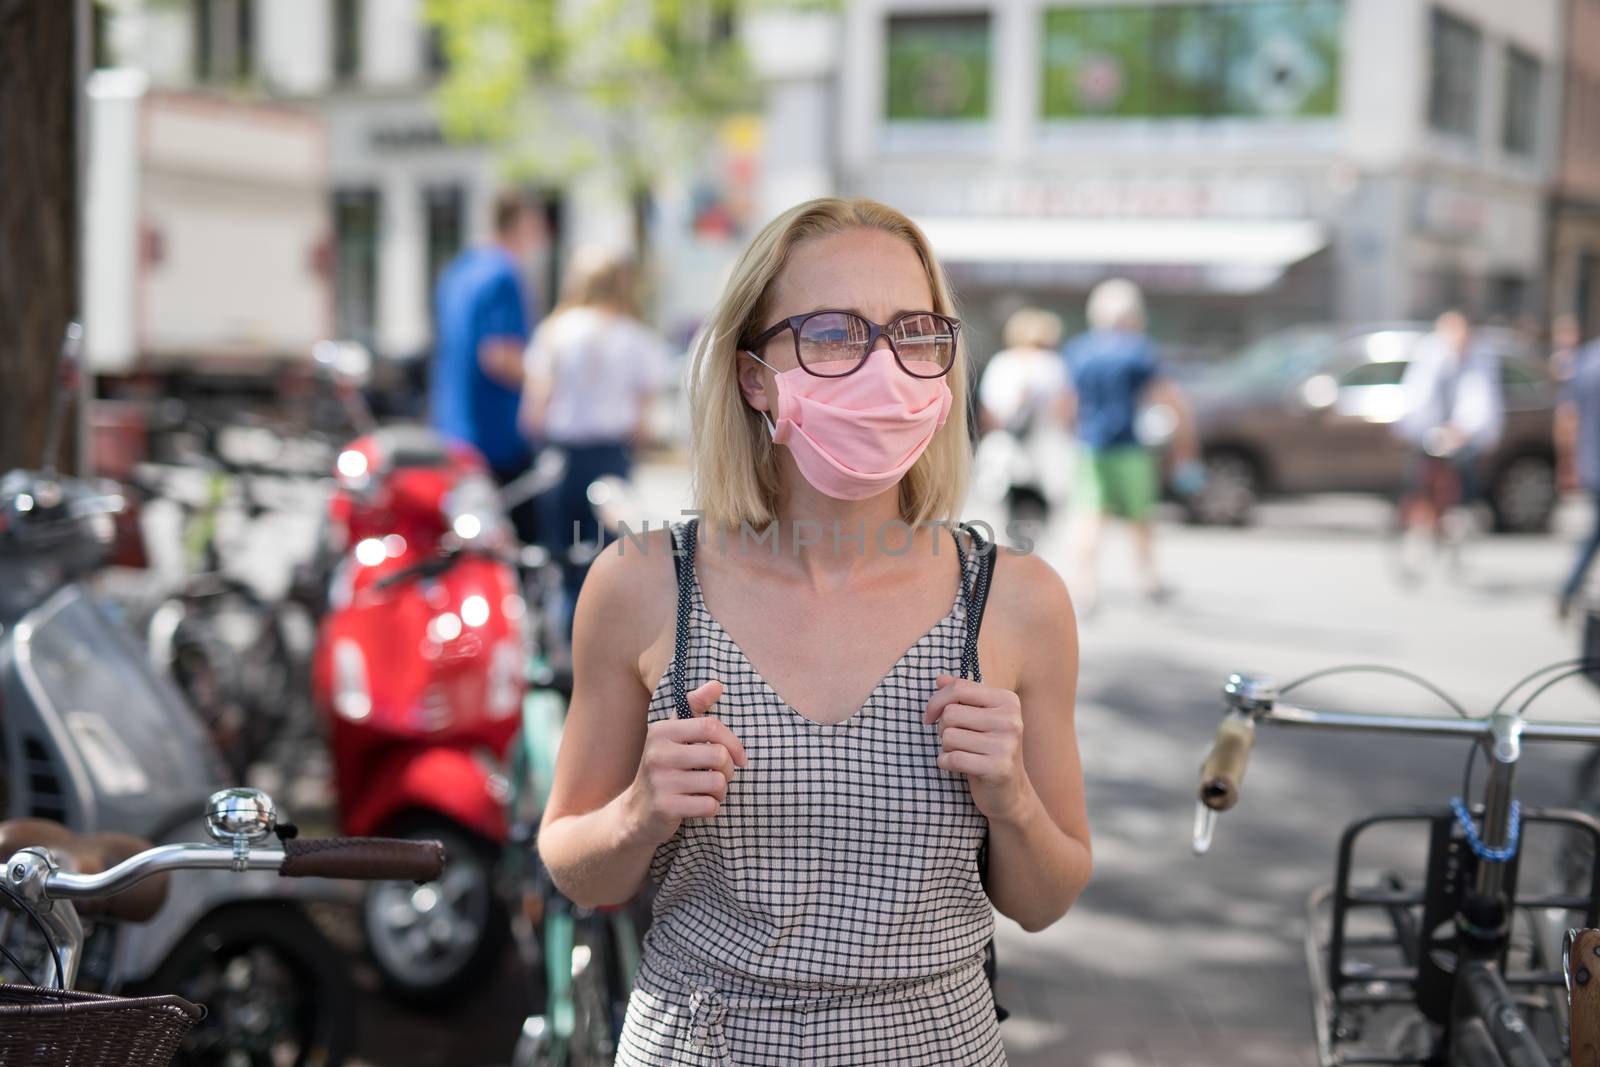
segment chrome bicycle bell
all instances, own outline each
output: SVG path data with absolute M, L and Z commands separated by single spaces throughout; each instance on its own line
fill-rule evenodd
M 272 837 L 277 825 L 276 807 L 270 796 L 262 791 L 240 786 L 221 790 L 211 795 L 207 802 L 205 819 L 207 832 L 217 842 L 232 845 L 261 843 Z

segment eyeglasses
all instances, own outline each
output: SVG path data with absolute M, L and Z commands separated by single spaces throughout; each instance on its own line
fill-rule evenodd
M 797 363 L 807 372 L 818 377 L 843 377 L 860 369 L 880 337 L 885 337 L 901 369 L 917 378 L 936 378 L 947 374 L 954 362 L 960 322 L 955 318 L 931 312 L 905 312 L 886 324 L 877 324 L 851 311 L 820 310 L 782 320 L 741 347 L 753 352 L 787 329 L 793 333 Z

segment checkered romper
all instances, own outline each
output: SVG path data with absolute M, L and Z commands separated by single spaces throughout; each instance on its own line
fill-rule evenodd
M 651 721 L 689 713 L 684 694 L 712 678 L 725 687 L 714 713 L 739 737 L 749 756 L 715 818 L 688 820 L 656 851 L 650 871 L 659 889 L 616 1060 L 619 1066 L 748 1067 L 755 1065 L 1004 1065 L 994 1001 L 984 972 L 985 950 L 993 931 L 993 911 L 981 884 L 979 855 L 988 829 L 961 775 L 937 769 L 938 732 L 920 721 L 939 673 L 977 677 L 975 641 L 967 642 L 967 597 L 974 596 L 974 635 L 989 577 L 978 553 L 956 541 L 964 579 L 952 610 L 901 657 L 853 717 L 835 726 L 817 725 L 786 705 L 707 610 L 693 568 L 695 522 L 675 529 L 680 590 L 677 654 L 648 705 Z

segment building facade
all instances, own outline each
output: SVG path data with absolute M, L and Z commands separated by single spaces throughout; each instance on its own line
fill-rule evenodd
M 681 344 L 704 314 L 752 227 L 800 199 L 831 192 L 878 196 L 922 221 L 955 280 L 979 355 L 997 343 L 999 323 L 1021 302 L 1049 305 L 1081 325 L 1084 294 L 1101 277 L 1128 275 L 1149 291 L 1153 328 L 1179 354 L 1213 355 L 1276 326 L 1311 320 L 1368 321 L 1431 316 L 1448 305 L 1514 321 L 1585 308 L 1594 334 L 1600 272 L 1600 81 L 1594 47 L 1597 0 L 1186 0 L 849 0 L 835 14 L 762 8 L 739 27 L 761 86 L 761 109 L 694 154 L 702 165 L 660 174 L 650 214 L 658 325 Z M 438 269 L 465 244 L 486 237 L 488 204 L 504 177 L 498 149 L 449 143 L 432 100 L 445 59 L 415 0 L 200 0 L 182 4 L 107 0 L 113 41 L 163 84 L 252 90 L 317 109 L 327 123 L 338 329 L 396 357 L 426 352 L 431 332 L 430 290 Z M 635 207 L 604 166 L 544 190 L 555 242 L 532 282 L 541 305 L 553 298 L 566 254 L 577 245 L 629 246 L 636 230 Z
M 1154 329 L 1175 346 L 1214 352 L 1278 325 L 1310 319 L 1360 321 L 1428 316 L 1449 305 L 1511 320 L 1544 312 L 1545 200 L 1558 153 L 1557 96 L 1565 36 L 1562 0 L 1056 0 L 853 0 L 845 9 L 839 73 L 838 177 L 840 188 L 897 203 L 923 222 L 952 273 L 979 345 L 995 343 L 996 325 L 1023 300 L 1053 307 L 1081 325 L 1083 294 L 1111 273 L 1132 277 L 1149 291 Z
M 394 359 L 427 355 L 432 341 L 432 286 L 442 268 L 466 245 L 489 239 L 491 205 L 497 190 L 511 183 L 500 146 L 456 143 L 445 137 L 434 97 L 447 62 L 438 32 L 424 21 L 421 0 L 190 0 L 184 3 L 101 0 L 100 26 L 107 44 L 100 62 L 142 67 L 160 87 L 270 99 L 304 107 L 323 118 L 328 144 L 330 247 L 338 332 Z M 653 310 L 657 325 L 682 344 L 709 307 L 722 274 L 767 198 L 757 191 L 762 143 L 760 117 L 742 116 L 723 125 L 689 168 L 662 169 L 646 219 L 654 263 Z M 639 235 L 639 209 L 605 159 L 576 176 L 529 186 L 545 204 L 551 241 L 546 255 L 528 268 L 534 312 L 549 308 L 559 290 L 562 266 L 579 247 L 633 252 Z M 770 36 L 753 43 L 778 63 L 777 76 L 786 85 L 814 80 L 816 74 L 790 62 Z M 800 179 L 810 196 L 822 190 L 818 178 Z
M 1570 0 L 1565 36 L 1567 47 L 1561 150 L 1553 197 L 1551 308 L 1555 315 L 1573 315 L 1584 339 L 1600 338 L 1600 0 Z

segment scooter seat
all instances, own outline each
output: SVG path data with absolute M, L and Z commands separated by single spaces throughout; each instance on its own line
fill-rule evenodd
M 42 847 L 48 849 L 59 865 L 81 874 L 98 874 L 151 847 L 151 843 L 133 835 L 110 832 L 83 835 L 51 820 L 27 818 L 0 822 L 0 863 L 25 847 Z M 75 902 L 80 915 L 95 915 L 132 922 L 144 922 L 153 917 L 165 903 L 169 878 L 161 873 L 110 897 L 79 900 Z

